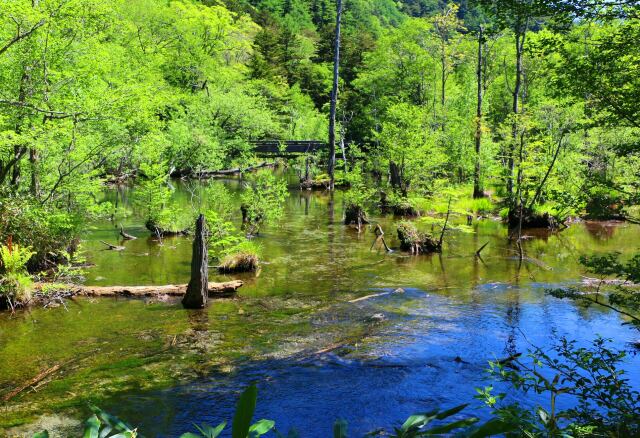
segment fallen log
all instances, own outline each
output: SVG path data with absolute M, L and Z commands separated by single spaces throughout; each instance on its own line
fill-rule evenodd
M 187 288 L 187 284 L 152 286 L 92 286 L 74 285 L 70 284 L 65 286 L 75 295 L 80 295 L 104 297 L 113 296 L 138 297 L 143 297 L 167 295 L 172 296 L 181 296 L 185 295 Z M 211 282 L 208 283 L 208 293 L 210 297 L 225 297 L 233 295 L 239 287 L 243 285 L 242 280 L 234 280 L 232 281 L 219 283 Z M 43 283 L 35 283 L 36 290 L 41 289 L 46 285 Z

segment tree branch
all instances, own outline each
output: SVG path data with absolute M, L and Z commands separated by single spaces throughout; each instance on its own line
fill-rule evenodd
M 39 28 L 45 24 L 45 20 L 42 19 L 27 31 L 17 34 L 13 39 L 8 42 L 2 47 L 0 49 L 0 56 L 6 51 L 13 45 L 23 39 L 29 36 Z

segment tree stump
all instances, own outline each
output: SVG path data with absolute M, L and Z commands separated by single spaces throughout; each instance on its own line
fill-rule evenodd
M 402 222 L 398 224 L 397 230 L 398 238 L 400 242 L 400 248 L 404 251 L 408 251 L 412 254 L 421 254 L 440 253 L 442 250 L 442 242 L 437 240 L 436 238 L 428 234 L 418 231 L 414 224 L 410 222 Z
M 204 215 L 200 214 L 196 222 L 196 230 L 192 248 L 191 277 L 187 287 L 186 293 L 182 301 L 183 307 L 193 309 L 204 308 L 206 304 L 208 296 L 208 251 L 206 239 L 206 224 Z

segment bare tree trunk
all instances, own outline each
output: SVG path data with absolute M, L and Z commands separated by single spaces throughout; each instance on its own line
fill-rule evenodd
M 335 183 L 335 156 L 336 136 L 335 129 L 339 74 L 340 46 L 341 13 L 342 15 L 342 0 L 337 0 L 336 22 L 334 48 L 333 82 L 330 105 L 329 136 L 329 154 L 328 173 L 330 177 L 330 184 L 329 189 L 333 191 Z
M 11 185 L 16 188 L 19 184 L 21 175 L 20 162 L 25 153 L 26 149 L 22 146 L 15 145 L 14 148 L 14 153 L 13 166 L 11 180 Z
M 443 40 L 442 44 L 441 65 L 441 95 L 440 97 L 441 101 L 441 105 L 444 111 L 446 96 L 446 79 L 447 81 L 446 72 L 447 65 L 446 54 L 446 50 L 445 43 Z M 443 113 L 444 118 L 444 112 Z
M 476 121 L 475 144 L 475 158 L 474 181 L 473 198 L 480 198 L 484 196 L 480 181 L 481 167 L 481 161 L 480 154 L 481 150 L 482 128 L 482 119 L 483 113 L 482 109 L 483 99 L 483 42 L 483 29 L 481 25 L 478 35 L 478 45 L 477 68 L 476 74 L 477 78 L 477 104 Z
M 31 183 L 30 188 L 31 194 L 35 197 L 39 195 L 40 189 L 40 184 L 37 165 L 38 159 L 38 154 L 36 149 L 31 148 L 29 152 L 30 153 L 29 158 L 31 170 Z
M 305 159 L 305 168 L 304 181 L 306 182 L 310 181 L 310 159 L 308 155 L 307 155 Z
M 204 308 L 206 304 L 208 296 L 208 252 L 206 238 L 206 224 L 204 215 L 200 214 L 196 222 L 196 231 L 192 249 L 191 274 L 191 278 L 185 295 L 182 301 L 183 307 L 192 309 Z
M 26 152 L 26 148 L 21 145 L 14 145 L 14 156 L 12 161 L 13 165 L 11 177 L 11 185 L 17 188 L 20 181 L 20 161 Z M 29 72 L 28 74 L 29 67 L 25 66 L 23 69 L 23 73 L 21 77 L 18 101 L 23 104 L 26 100 L 26 87 L 27 83 L 30 79 Z M 20 114 L 15 128 L 16 133 L 21 133 L 23 123 L 22 118 L 23 114 Z
M 513 91 L 513 113 L 516 118 L 520 110 L 520 93 L 522 81 L 523 61 L 523 51 L 526 34 L 526 27 L 525 30 L 517 31 L 515 36 L 516 48 L 516 72 L 515 83 Z M 514 119 L 512 126 L 512 144 L 509 150 L 507 184 L 507 194 L 509 199 L 513 200 L 513 183 L 514 161 L 515 146 L 517 141 L 518 122 Z
M 407 189 L 404 183 L 403 178 L 403 168 L 393 161 L 389 161 L 389 167 L 390 181 L 393 188 L 401 192 L 402 196 L 407 197 Z

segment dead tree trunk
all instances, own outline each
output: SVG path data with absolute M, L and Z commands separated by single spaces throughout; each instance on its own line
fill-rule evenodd
M 329 136 L 329 155 L 328 172 L 330 179 L 330 184 L 329 189 L 333 191 L 335 180 L 335 157 L 336 135 L 335 131 L 337 99 L 338 92 L 339 72 L 340 48 L 341 15 L 342 13 L 342 0 L 337 0 L 336 21 L 334 48 L 333 82 L 330 105 Z
M 480 181 L 481 175 L 481 161 L 480 154 L 481 150 L 482 128 L 482 119 L 483 113 L 482 109 L 483 101 L 483 49 L 484 39 L 482 26 L 480 26 L 478 34 L 478 43 L 477 66 L 476 74 L 477 78 L 477 102 L 476 121 L 475 144 L 475 158 L 474 181 L 473 198 L 479 198 L 483 197 L 483 192 Z
M 520 96 L 522 84 L 523 66 L 523 54 L 527 28 L 529 22 L 527 17 L 524 28 L 519 27 L 515 32 L 516 57 L 515 82 L 513 90 L 513 111 L 514 119 L 512 123 L 512 143 L 510 147 L 508 159 L 507 192 L 510 202 L 514 203 L 513 196 L 513 187 L 514 183 L 513 179 L 515 166 L 514 161 L 515 150 L 518 134 L 518 122 L 517 118 L 520 111 Z
M 208 252 L 206 238 L 206 224 L 204 215 L 200 214 L 196 222 L 196 230 L 192 248 L 191 277 L 186 293 L 182 301 L 183 307 L 192 309 L 204 308 L 206 304 L 208 296 Z

